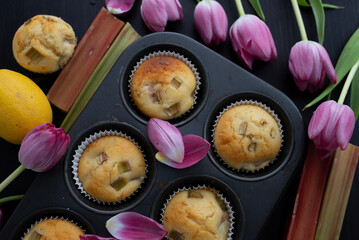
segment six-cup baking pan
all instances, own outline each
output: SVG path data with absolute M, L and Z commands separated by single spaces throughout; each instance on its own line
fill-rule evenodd
M 66 156 L 50 171 L 40 174 L 35 180 L 0 234 L 0 239 L 18 240 L 34 222 L 47 217 L 64 217 L 77 223 L 89 234 L 96 234 L 102 236 L 110 236 L 105 227 L 105 223 L 111 216 L 124 211 L 134 211 L 150 217 L 160 222 L 161 210 L 169 196 L 178 189 L 205 186 L 215 189 L 228 200 L 234 212 L 234 227 L 232 239 L 256 239 L 268 217 L 283 193 L 303 158 L 306 144 L 303 120 L 299 111 L 287 96 L 263 81 L 192 39 L 178 33 L 156 33 L 141 38 L 128 47 L 119 58 L 77 120 L 69 131 L 71 141 Z M 140 59 L 149 54 L 160 51 L 173 52 L 187 58 L 197 69 L 201 83 L 196 95 L 196 102 L 191 110 L 180 117 L 169 121 L 177 127 L 183 135 L 194 134 L 201 136 L 212 144 L 211 148 L 206 157 L 196 164 L 186 169 L 175 169 L 156 161 L 154 155 L 156 151 L 149 141 L 146 129 L 148 118 L 137 109 L 130 96 L 129 83 L 131 72 Z M 101 203 L 94 201 L 81 192 L 76 184 L 72 171 L 72 162 L 76 149 L 86 137 L 97 132 L 108 130 L 118 131 L 131 137 L 141 148 L 145 156 L 147 168 L 146 178 L 136 193 L 124 200 L 114 204 Z M 254 172 L 238 171 L 230 168 L 221 161 L 213 146 L 212 132 L 217 117 L 221 111 L 233 103 L 246 100 L 253 100 L 264 104 L 276 113 L 281 122 L 283 132 L 282 136 L 283 140 L 281 149 L 275 161 L 265 168 Z

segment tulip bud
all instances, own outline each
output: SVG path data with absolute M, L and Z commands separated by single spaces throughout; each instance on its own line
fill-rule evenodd
M 149 29 L 153 32 L 160 32 L 164 31 L 168 21 L 173 21 L 182 20 L 183 18 L 182 6 L 178 0 L 142 0 L 141 9 L 141 15 L 145 23 Z
M 324 84 L 325 76 L 327 74 L 330 80 L 334 83 L 338 80 L 333 66 L 327 52 L 323 46 L 318 43 L 311 41 L 304 40 L 297 43 L 292 47 L 289 58 L 289 67 L 290 71 L 294 78 L 296 84 L 300 91 L 303 91 L 307 89 L 310 93 L 314 93 L 318 88 L 322 88 Z
M 206 45 L 211 46 L 216 46 L 220 43 L 225 41 L 227 36 L 228 22 L 226 13 L 221 5 L 217 1 L 211 0 L 203 0 L 198 3 L 194 11 L 194 22 L 197 30 L 202 39 Z
M 230 35 L 232 46 L 240 59 L 243 63 L 251 69 L 254 59 L 258 59 L 263 61 L 276 60 L 277 56 L 277 52 L 272 35 L 269 29 L 265 23 L 257 17 L 253 15 L 247 14 L 240 17 L 233 24 L 230 29 Z
M 106 0 L 106 6 L 109 12 L 116 15 L 123 15 L 125 14 L 132 9 L 135 0 Z
M 319 105 L 315 112 L 314 112 L 308 127 L 308 135 L 310 139 L 314 142 L 318 156 L 322 159 L 326 158 L 332 153 L 333 153 L 338 146 L 343 150 L 347 147 L 353 133 L 355 124 L 355 119 L 353 110 L 348 106 L 339 104 L 332 100 L 326 101 Z
M 26 135 L 21 144 L 18 156 L 20 162 L 25 168 L 33 170 L 37 172 L 43 172 L 48 170 L 54 166 L 64 154 L 68 146 L 70 139 L 69 135 L 65 134 L 64 130 L 60 128 L 55 128 L 54 124 L 46 123 L 39 125 L 32 130 Z

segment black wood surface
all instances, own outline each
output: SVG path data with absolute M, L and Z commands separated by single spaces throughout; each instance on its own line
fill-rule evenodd
M 104 1 L 94 0 L 65 0 L 57 1 L 35 0 L 17 0 L 9 1 L 1 0 L 0 17 L 1 30 L 0 39 L 0 68 L 10 69 L 22 73 L 36 81 L 46 93 L 56 78 L 58 74 L 40 75 L 26 71 L 17 64 L 12 54 L 12 39 L 17 28 L 30 17 L 39 14 L 49 14 L 59 16 L 72 25 L 78 39 L 80 40 L 95 17 L 101 7 L 105 5 Z M 278 60 L 266 63 L 256 61 L 251 72 L 273 86 L 288 95 L 300 110 L 315 96 L 306 93 L 302 93 L 296 88 L 288 69 L 288 58 L 291 47 L 301 38 L 292 9 L 290 1 L 277 0 L 265 1 L 261 1 L 267 24 L 271 30 L 278 50 Z M 344 45 L 359 25 L 359 2 L 355 0 L 340 1 L 336 0 L 329 0 L 325 3 L 342 4 L 346 7 L 342 10 L 326 10 L 326 23 L 324 44 L 334 64 L 335 64 Z M 299 172 L 289 187 L 286 193 L 273 211 L 273 215 L 265 226 L 261 235 L 261 239 L 281 239 L 284 235 L 288 218 L 291 212 L 299 177 Z M 341 239 L 359 239 L 359 220 L 357 203 L 359 199 L 359 171 L 357 167 L 357 173 L 355 177 L 341 234 Z M 200 38 L 195 29 L 193 22 L 193 10 L 196 4 L 196 0 L 180 0 L 184 11 L 184 21 L 169 23 L 166 30 L 181 33 L 191 37 L 201 42 Z M 4 179 L 9 174 L 18 166 L 17 156 L 18 146 L 8 143 L 1 139 L 0 144 L 1 155 L 0 179 Z M 25 193 L 36 174 L 30 171 L 26 171 L 0 194 L 0 197 Z M 136 0 L 134 7 L 127 17 L 120 19 L 130 22 L 140 35 L 145 35 L 150 33 L 142 21 L 140 14 L 140 0 Z M 232 48 L 228 36 L 227 41 L 213 50 L 237 64 L 241 65 Z M 317 40 L 314 19 L 310 9 L 302 9 L 309 39 Z M 239 16 L 233 0 L 220 0 L 227 13 L 230 26 Z M 7 220 L 16 206 L 16 202 L 1 206 Z M 58 127 L 64 116 L 54 108 L 54 122 Z M 359 124 L 356 124 L 356 130 L 351 140 L 352 144 L 359 145 Z M 314 108 L 302 112 L 305 123 L 308 124 Z M 243 0 L 244 8 L 247 13 L 254 13 L 247 1 Z M 333 95 L 333 99 L 337 99 L 340 93 L 338 89 Z

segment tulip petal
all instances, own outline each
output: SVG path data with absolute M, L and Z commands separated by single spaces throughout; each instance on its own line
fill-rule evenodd
M 133 212 L 123 212 L 111 218 L 106 222 L 106 226 L 107 230 L 111 233 L 111 235 L 119 239 L 134 239 L 159 240 L 163 238 L 163 237 L 167 235 L 167 230 L 161 225 L 152 219 L 144 216 L 140 214 Z
M 118 240 L 114 238 L 105 238 L 94 235 L 86 234 L 84 235 L 80 235 L 80 240 Z
M 183 161 L 184 155 L 184 145 L 182 136 L 178 129 L 174 126 L 169 123 L 169 122 L 158 119 L 152 118 L 147 122 L 147 130 L 149 138 L 151 142 L 159 152 L 166 156 L 166 158 L 175 162 L 180 163 Z
M 337 77 L 336 73 L 329 56 L 325 48 L 321 45 L 317 43 L 316 42 L 317 48 L 317 49 L 321 57 L 321 58 L 325 72 L 330 80 L 331 80 L 331 82 L 335 84 L 337 81 Z
M 178 0 L 164 0 L 166 1 L 160 0 L 164 2 L 165 7 L 164 11 L 165 10 L 167 14 L 168 21 L 173 21 L 182 20 L 183 18 L 182 6 Z
M 210 44 L 213 37 L 212 23 L 211 18 L 210 4 L 206 1 L 202 1 L 196 5 L 194 12 L 194 20 L 195 26 L 199 34 L 206 45 Z
M 147 27 L 153 32 L 163 32 L 167 24 L 168 16 L 166 11 L 165 10 L 165 6 L 163 1 L 161 0 L 143 0 L 141 6 L 141 15 Z
M 330 112 L 326 110 L 331 107 L 332 102 L 335 102 L 332 100 L 321 103 L 318 107 L 314 112 L 309 124 L 308 129 L 308 135 L 310 139 L 313 139 L 318 137 L 318 136 L 322 131 L 325 127 L 329 118 L 330 118 Z
M 354 130 L 355 126 L 355 118 L 353 110 L 348 106 L 344 105 L 343 106 L 343 112 L 339 118 L 338 123 L 337 132 L 336 130 L 337 140 L 339 145 L 341 149 L 341 150 L 345 150 L 350 140 Z
M 25 142 L 27 138 L 33 134 L 34 132 L 38 132 L 38 131 L 51 128 L 55 128 L 55 126 L 51 123 L 43 123 L 45 124 L 41 124 L 32 129 L 25 137 L 22 142 Z
M 156 159 L 162 163 L 174 168 L 179 169 L 183 169 L 191 166 L 195 164 L 204 158 L 207 154 L 210 148 L 210 143 L 201 137 L 196 135 L 190 134 L 185 136 L 184 135 L 183 139 L 185 150 L 185 154 L 184 159 L 182 163 L 178 163 L 170 160 L 166 156 L 161 153 L 157 153 L 156 155 Z
M 106 0 L 106 6 L 109 12 L 116 15 L 122 15 L 126 13 L 131 10 L 135 1 L 136 0 Z

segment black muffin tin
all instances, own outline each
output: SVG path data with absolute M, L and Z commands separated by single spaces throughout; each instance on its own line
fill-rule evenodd
M 178 188 L 196 186 L 206 184 L 222 193 L 231 204 L 235 213 L 233 239 L 256 239 L 262 227 L 290 181 L 305 154 L 305 132 L 301 114 L 291 100 L 278 90 L 192 39 L 178 33 L 157 33 L 143 37 L 132 44 L 124 51 L 83 111 L 69 132 L 71 140 L 67 154 L 53 169 L 38 176 L 35 180 L 0 234 L 0 239 L 19 239 L 19 233 L 25 230 L 30 220 L 50 214 L 47 209 L 56 208 L 58 215 L 76 212 L 76 220 L 91 233 L 103 236 L 110 236 L 105 227 L 105 222 L 114 214 L 125 211 L 135 211 L 159 221 L 161 209 L 166 198 Z M 149 142 L 146 129 L 148 118 L 138 111 L 129 94 L 128 82 L 131 71 L 138 61 L 146 55 L 159 51 L 173 51 L 182 55 L 195 65 L 201 78 L 201 84 L 197 96 L 197 102 L 191 110 L 183 116 L 169 121 L 177 126 L 183 135 L 190 134 L 200 135 L 212 143 L 211 149 L 205 158 L 193 166 L 181 170 L 171 168 L 158 162 L 154 158 L 155 150 Z M 146 156 L 148 168 L 147 176 L 139 191 L 125 201 L 115 204 L 99 204 L 88 199 L 77 189 L 72 178 L 72 157 L 79 144 L 92 133 L 107 129 L 119 130 L 135 139 L 143 149 Z M 236 171 L 223 164 L 215 152 L 212 141 L 212 132 L 215 119 L 222 110 L 230 104 L 242 100 L 255 100 L 269 106 L 278 116 L 283 126 L 283 144 L 277 160 L 264 169 L 251 173 L 243 171 Z

